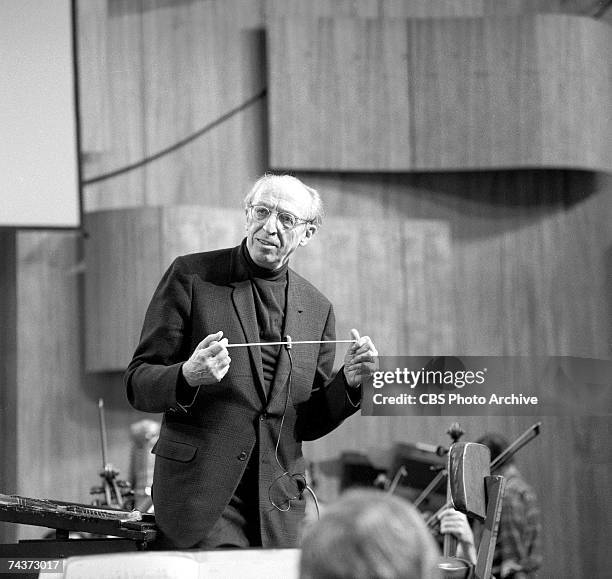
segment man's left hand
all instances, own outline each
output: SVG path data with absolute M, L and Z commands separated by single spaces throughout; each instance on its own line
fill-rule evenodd
M 355 329 L 351 329 L 351 336 L 355 341 L 349 348 L 345 356 L 343 370 L 348 384 L 352 387 L 356 387 L 373 374 L 377 363 L 378 352 L 369 336 L 360 337 L 359 332 Z

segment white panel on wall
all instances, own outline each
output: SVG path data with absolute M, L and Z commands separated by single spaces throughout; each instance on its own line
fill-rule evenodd
M 0 103 L 0 220 L 0 227 L 79 227 L 80 221 L 78 174 L 78 157 L 73 49 L 72 0 L 3 0 L 0 4 Z

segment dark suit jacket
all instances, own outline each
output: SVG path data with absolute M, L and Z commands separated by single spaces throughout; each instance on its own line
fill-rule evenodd
M 265 392 L 260 347 L 243 347 L 230 349 L 230 370 L 219 383 L 188 390 L 191 400 L 185 405 L 176 397 L 183 381 L 181 367 L 204 337 L 221 329 L 230 343 L 259 342 L 259 335 L 251 285 L 240 264 L 240 247 L 178 257 L 160 281 L 147 311 L 139 344 L 125 375 L 128 399 L 135 408 L 147 412 L 164 413 L 160 437 L 153 451 L 156 455 L 153 494 L 156 522 L 165 535 L 179 548 L 190 547 L 205 537 L 228 503 L 240 480 L 252 453 L 257 452 L 262 546 L 292 547 L 296 545 L 298 528 L 304 514 L 305 500 L 293 501 L 289 512 L 280 512 L 269 503 L 269 487 L 282 472 L 275 458 L 275 448 L 279 435 L 278 459 L 289 473 L 305 473 L 300 441 L 316 439 L 331 431 L 358 408 L 351 403 L 343 371 L 331 378 L 335 344 L 296 345 L 292 349 L 292 366 L 285 348 L 280 353 L 275 377 L 269 393 Z M 289 268 L 284 334 L 295 340 L 335 340 L 335 325 L 332 304 L 311 284 Z M 351 399 L 359 402 L 360 392 L 351 390 Z

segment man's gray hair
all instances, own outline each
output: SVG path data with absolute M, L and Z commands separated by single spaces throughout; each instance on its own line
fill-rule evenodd
M 268 189 L 281 189 L 286 186 L 300 186 L 310 197 L 310 207 L 307 216 L 297 216 L 304 219 L 319 227 L 323 221 L 323 210 L 322 201 L 319 194 L 315 189 L 308 186 L 298 179 L 290 175 L 282 174 L 271 174 L 267 173 L 257 180 L 246 195 L 243 202 L 245 210 L 249 209 L 252 200 L 260 191 Z

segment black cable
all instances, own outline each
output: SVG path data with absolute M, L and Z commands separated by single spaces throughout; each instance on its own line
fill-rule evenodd
M 278 450 L 288 404 L 291 394 L 293 364 L 293 360 L 291 350 L 291 342 L 288 337 L 289 344 L 287 347 L 287 353 L 289 358 L 290 366 L 286 397 L 277 440 L 275 447 L 275 459 L 282 473 L 273 481 L 268 490 L 268 497 L 271 504 L 278 510 L 282 512 L 286 512 L 290 510 L 291 506 L 291 500 L 300 499 L 302 498 L 304 491 L 308 491 L 314 499 L 318 518 L 320 517 L 320 510 L 318 500 L 312 488 L 308 485 L 305 475 L 301 473 L 289 473 L 285 466 L 281 464 L 278 454 Z M 298 493 L 296 497 L 289 499 L 287 508 L 283 508 L 275 503 L 271 495 L 272 487 L 281 479 L 286 476 L 294 480 L 298 489 Z M 303 486 L 301 486 L 297 477 L 303 478 Z
M 287 470 L 280 462 L 278 455 L 278 450 L 283 427 L 284 421 L 291 392 L 292 380 L 293 365 L 293 361 L 290 347 L 287 347 L 287 353 L 289 357 L 290 365 L 286 397 L 282 416 L 280 424 L 278 436 L 277 441 L 275 448 L 275 459 L 280 468 L 283 473 L 282 477 L 286 474 L 289 474 Z
M 82 181 L 82 185 L 89 185 L 110 179 L 133 170 L 142 167 L 167 155 L 185 146 L 221 124 L 266 96 L 267 89 L 265 88 L 241 104 L 187 137 L 152 155 L 144 158 L 136 162 L 107 173 L 96 176 Z

